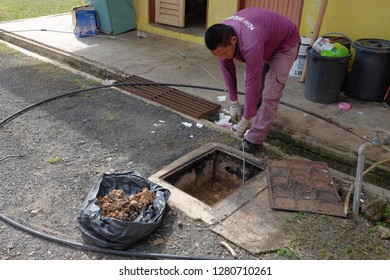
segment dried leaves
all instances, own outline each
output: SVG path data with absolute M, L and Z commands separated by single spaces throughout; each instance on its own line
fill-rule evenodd
M 141 192 L 133 195 L 126 195 L 122 189 L 115 189 L 103 197 L 99 196 L 98 201 L 100 205 L 101 211 L 103 215 L 108 217 L 117 219 L 125 221 L 134 221 L 138 217 L 141 212 L 146 210 L 152 204 L 154 199 L 154 195 L 148 188 L 144 187 Z

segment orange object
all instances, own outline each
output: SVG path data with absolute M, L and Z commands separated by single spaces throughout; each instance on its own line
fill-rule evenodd
M 383 101 L 386 101 L 388 97 L 390 90 L 390 85 L 384 97 Z

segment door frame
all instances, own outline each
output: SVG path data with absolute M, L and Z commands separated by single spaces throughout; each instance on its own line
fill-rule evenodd
M 148 22 L 149 24 L 156 23 L 155 12 L 156 7 L 155 2 L 155 0 L 148 0 Z M 206 20 L 205 25 L 207 28 L 208 24 L 208 15 L 209 1 L 207 1 L 206 12 Z
M 149 15 L 148 22 L 149 24 L 154 23 L 155 23 L 155 0 L 149 0 L 149 5 L 148 9 Z

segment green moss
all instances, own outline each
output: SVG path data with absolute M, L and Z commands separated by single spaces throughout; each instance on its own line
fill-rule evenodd
M 282 248 L 278 250 L 277 249 L 277 254 L 282 257 L 286 259 L 292 259 L 294 255 L 291 249 L 292 248 L 286 247 L 284 247 Z
M 390 205 L 389 203 L 386 207 L 385 211 L 383 215 L 383 219 L 385 220 L 390 219 Z
M 296 220 L 300 220 L 305 219 L 308 217 L 308 213 L 304 212 L 294 212 L 294 217 Z
M 58 156 L 57 156 L 47 159 L 47 162 L 51 164 L 57 164 L 62 161 L 62 158 Z
M 116 120 L 115 116 L 111 115 L 106 115 L 105 118 L 106 120 L 111 122 Z

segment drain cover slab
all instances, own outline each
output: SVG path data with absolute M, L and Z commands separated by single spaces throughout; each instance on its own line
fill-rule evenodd
M 162 85 L 153 85 L 153 82 L 143 78 L 133 75 L 116 82 L 113 84 L 118 84 L 118 88 L 139 96 L 146 99 L 151 100 L 172 109 L 198 119 L 200 119 L 210 114 L 218 112 L 221 107 L 221 105 L 209 101 L 170 87 Z
M 301 160 L 270 160 L 267 165 L 267 176 L 269 191 L 269 195 L 271 208 L 276 209 L 307 212 L 325 214 L 334 216 L 345 217 L 344 209 L 332 178 L 326 163 Z

